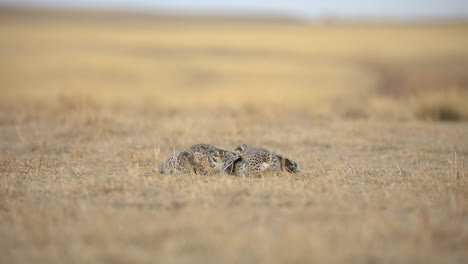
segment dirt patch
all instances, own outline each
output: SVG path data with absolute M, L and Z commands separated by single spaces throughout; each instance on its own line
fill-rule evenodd
M 385 65 L 375 65 L 374 67 L 380 76 L 380 80 L 377 91 L 381 94 L 394 97 L 402 97 L 429 92 L 437 92 L 455 90 L 459 90 L 468 91 L 468 62 L 462 62 L 456 63 L 450 63 L 411 64 Z

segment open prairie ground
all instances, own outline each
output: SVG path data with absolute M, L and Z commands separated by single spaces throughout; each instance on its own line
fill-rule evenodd
M 1 10 L 0 18 L 0 263 L 7 263 L 421 263 L 468 263 L 468 29 L 468 22 L 430 23 L 308 23 L 276 19 L 133 15 L 124 14 Z M 226 175 L 203 176 L 195 175 L 166 176 L 152 173 L 151 168 L 174 152 L 203 141 L 232 151 L 240 143 L 266 147 L 297 161 L 301 173 L 259 178 L 243 178 Z

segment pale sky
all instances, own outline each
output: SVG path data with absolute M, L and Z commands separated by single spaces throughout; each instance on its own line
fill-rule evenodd
M 428 18 L 452 18 L 463 17 L 468 18 L 468 0 L 317 0 L 313 1 L 301 0 L 239 0 L 235 1 L 195 0 L 98 0 L 0 0 L 0 6 L 27 6 L 56 7 L 103 8 L 144 11 L 194 12 L 222 14 L 230 13 L 235 14 L 264 14 L 283 15 L 304 18 L 315 18 L 325 16 L 361 18 L 403 18 L 407 19 Z

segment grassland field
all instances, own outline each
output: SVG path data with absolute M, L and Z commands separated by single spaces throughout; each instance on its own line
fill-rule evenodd
M 2 9 L 0 15 L 0 263 L 397 263 L 468 263 L 468 22 L 346 22 L 342 21 L 310 22 L 268 18 L 239 18 L 128 14 L 123 13 Z M 241 143 L 266 147 L 297 161 L 301 173 L 259 178 L 244 178 L 227 175 L 157 175 L 150 169 L 176 151 L 201 142 L 232 150 Z

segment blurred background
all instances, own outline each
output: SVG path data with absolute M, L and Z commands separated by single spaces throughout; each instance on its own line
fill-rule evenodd
M 244 1 L 226 2 L 209 0 L 139 1 L 121 0 L 80 1 L 66 0 L 0 0 L 0 83 L 2 107 L 28 103 L 45 104 L 85 100 L 93 104 L 162 110 L 187 110 L 198 109 L 266 111 L 273 113 L 304 113 L 312 118 L 366 118 L 390 120 L 467 120 L 468 114 L 468 2 L 460 0 L 436 1 L 411 0 L 385 1 Z

